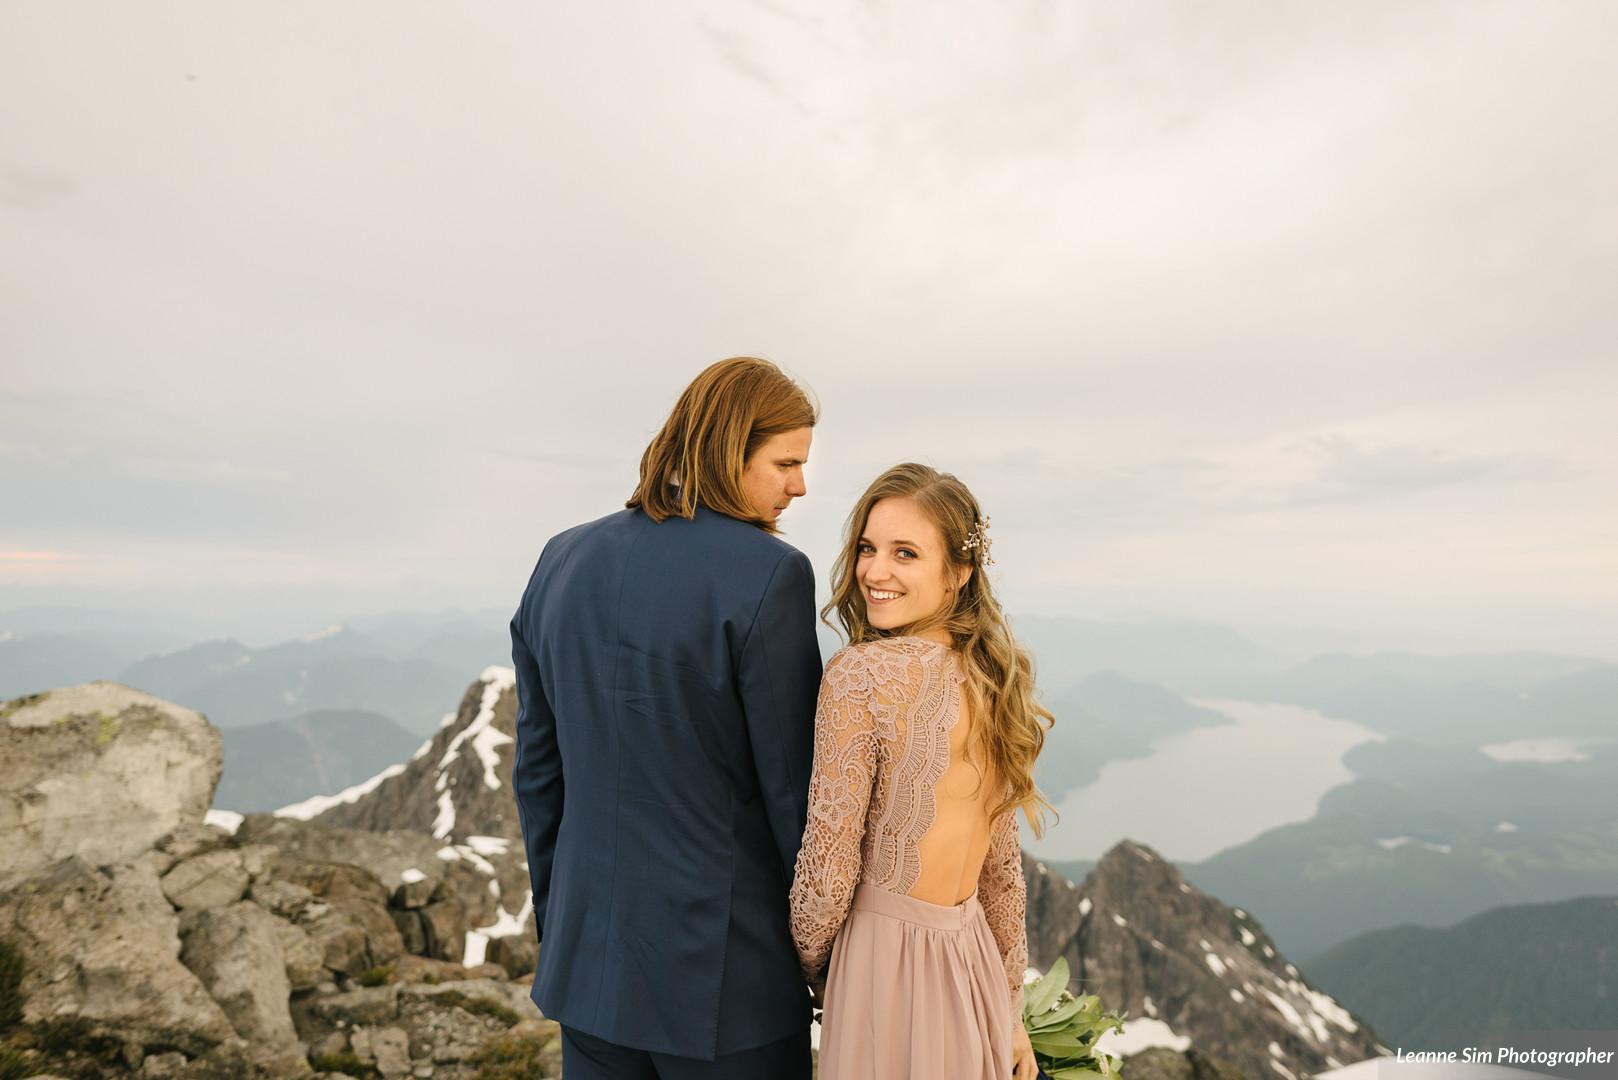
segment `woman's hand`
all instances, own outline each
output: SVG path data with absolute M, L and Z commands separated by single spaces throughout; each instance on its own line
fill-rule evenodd
M 1035 1080 L 1038 1074 L 1038 1067 L 1028 1034 L 1018 1015 L 1012 1040 L 1013 1054 L 1013 1080 Z

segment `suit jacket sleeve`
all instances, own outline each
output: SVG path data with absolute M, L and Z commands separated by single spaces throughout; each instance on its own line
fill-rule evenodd
M 520 631 L 521 610 L 511 623 L 512 649 L 518 704 L 512 783 L 530 873 L 536 931 L 542 941 L 557 837 L 563 811 L 564 787 L 561 756 L 558 748 L 555 716 L 544 692 L 539 667 Z
M 738 668 L 739 689 L 766 814 L 781 856 L 784 880 L 791 880 L 806 821 L 808 787 L 813 758 L 813 722 L 822 665 L 814 627 L 814 579 L 811 565 L 806 555 L 792 550 L 778 562 L 742 648 Z

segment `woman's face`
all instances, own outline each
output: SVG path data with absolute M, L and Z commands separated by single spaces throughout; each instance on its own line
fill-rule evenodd
M 956 592 L 971 575 L 971 567 L 954 565 L 947 557 L 942 536 L 929 517 L 908 497 L 889 497 L 874 503 L 858 543 L 855 576 L 865 601 L 867 623 L 875 629 L 892 630 L 922 621 L 953 605 Z M 941 630 L 932 635 L 947 643 L 949 634 Z

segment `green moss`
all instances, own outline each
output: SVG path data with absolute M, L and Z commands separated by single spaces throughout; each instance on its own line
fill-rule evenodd
M 105 745 L 118 735 L 121 726 L 117 718 L 103 713 L 99 712 L 95 715 L 98 722 L 98 732 L 96 740 L 97 745 Z
M 538 1041 L 508 1034 L 496 1036 L 484 1044 L 470 1061 L 477 1069 L 473 1080 L 543 1080 L 545 1073 L 542 1066 L 542 1046 Z
M 364 1061 L 350 1051 L 338 1054 L 323 1054 L 312 1057 L 310 1061 L 311 1065 L 316 1072 L 336 1072 L 358 1077 L 375 1077 L 380 1075 L 375 1065 Z
M 394 969 L 393 965 L 384 965 L 367 970 L 358 977 L 360 984 L 366 987 L 375 987 L 385 985 L 392 981 Z
M 521 1018 L 514 1010 L 500 1003 L 467 995 L 459 991 L 451 990 L 431 996 L 434 1002 L 445 1003 L 458 1007 L 472 1014 L 490 1017 L 510 1026 L 518 1023 Z
M 38 1075 L 40 1071 L 40 1063 L 37 1056 L 31 1055 L 22 1049 L 6 1043 L 0 1043 L 0 1080 L 21 1080 Z
M 11 939 L 0 939 L 0 1034 L 21 1023 L 24 1003 L 22 984 L 26 963 L 19 947 Z
M 0 705 L 0 720 L 6 719 L 22 709 L 44 701 L 49 697 L 48 691 L 16 698 Z
M 50 1018 L 31 1025 L 38 1047 L 53 1057 L 75 1053 L 109 1065 L 117 1062 L 121 1048 L 118 1040 L 97 1031 L 94 1024 L 85 1018 L 76 1016 Z

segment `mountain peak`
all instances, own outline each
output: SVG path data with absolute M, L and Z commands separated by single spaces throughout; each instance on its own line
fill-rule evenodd
M 1109 849 L 1079 886 L 1040 863 L 1024 860 L 1029 884 L 1030 959 L 1039 967 L 1065 956 L 1082 992 L 1099 994 L 1105 1006 L 1132 1017 L 1112 1052 L 1129 1053 L 1155 1044 L 1183 1049 L 1185 1038 L 1198 1049 L 1234 1063 L 1251 1077 L 1278 1075 L 1284 1080 L 1294 1080 L 1385 1052 L 1372 1032 L 1334 1000 L 1309 985 L 1250 913 L 1226 905 L 1188 883 L 1175 865 L 1145 844 L 1125 839 Z

